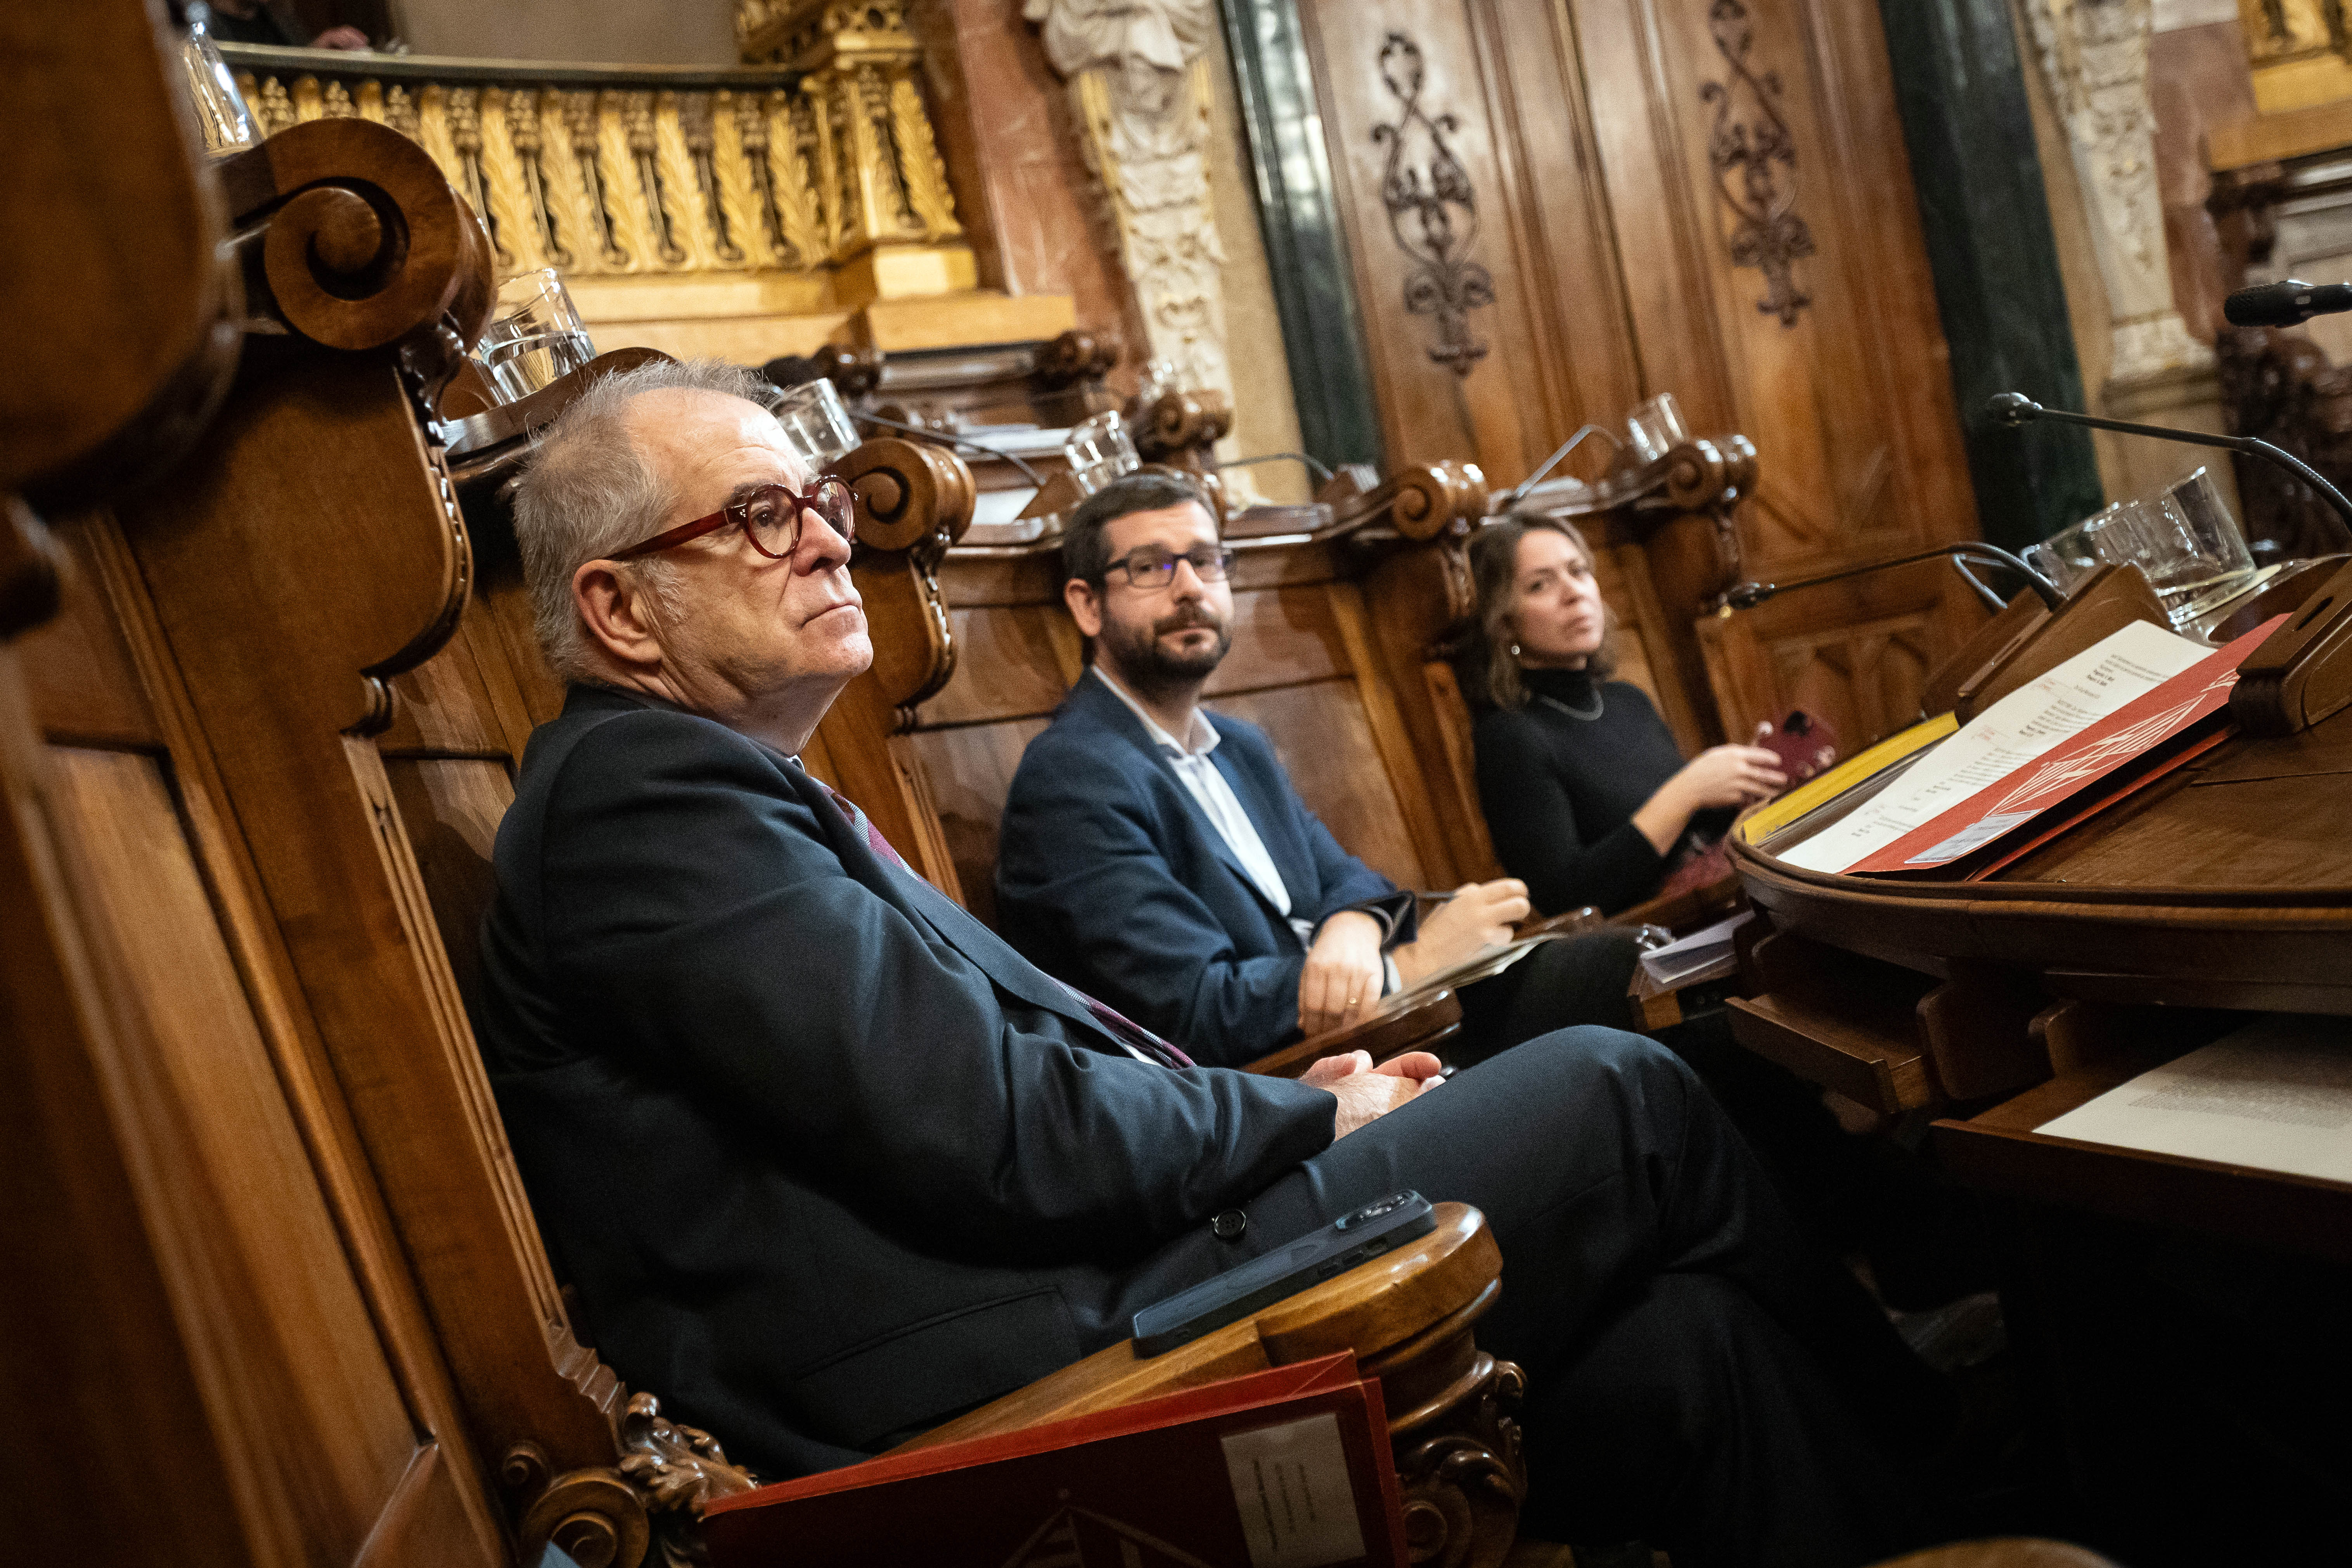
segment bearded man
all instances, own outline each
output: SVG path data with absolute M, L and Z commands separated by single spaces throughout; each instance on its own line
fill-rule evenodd
M 1065 603 L 1093 650 L 1091 667 L 1024 754 L 1006 801 L 998 862 L 998 912 L 1005 935 L 1035 963 L 1216 1063 L 1239 1067 L 1293 1038 L 1341 1027 L 1370 1013 L 1383 998 L 1507 938 L 1530 908 L 1524 883 L 1510 879 L 1461 887 L 1427 919 L 1415 921 L 1415 898 L 1346 851 L 1304 804 L 1264 734 L 1251 724 L 1202 710 L 1200 693 L 1228 651 L 1233 603 L 1225 552 L 1202 491 L 1178 474 L 1145 470 L 1108 484 L 1073 511 L 1064 531 Z M 1474 1060 L 1558 1027 L 1627 1022 L 1626 986 L 1637 952 L 1632 932 L 1614 929 L 1544 945 L 1499 975 L 1464 988 L 1461 1060 Z

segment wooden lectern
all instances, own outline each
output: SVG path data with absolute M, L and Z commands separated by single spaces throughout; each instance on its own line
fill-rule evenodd
M 2230 706 L 2238 731 L 2214 749 L 1979 882 L 1898 881 L 1799 869 L 1733 835 L 1731 859 L 1760 918 L 1742 936 L 1748 999 L 1733 1001 L 1735 1034 L 1751 1049 L 1889 1118 L 1932 1119 L 1935 1152 L 1956 1180 L 1988 1195 L 2011 1334 L 2039 1408 L 2047 1459 L 2106 1549 L 2135 1563 L 2226 1560 L 2252 1542 L 2320 1532 L 2331 1460 L 2298 1436 L 2297 1400 L 2318 1398 L 2352 1363 L 2336 1347 L 2352 1302 L 2352 1184 L 2051 1136 L 2037 1130 L 2056 1117 L 2267 1012 L 2352 1016 L 2352 711 L 2341 707 L 2352 574 L 2340 556 L 2291 570 L 2212 637 L 2217 645 L 2284 611 L 2289 617 L 2243 668 Z M 2124 568 L 2090 584 L 2053 615 L 2027 601 L 1993 619 L 1932 683 L 1967 717 L 2135 618 L 2162 621 L 2144 579 Z

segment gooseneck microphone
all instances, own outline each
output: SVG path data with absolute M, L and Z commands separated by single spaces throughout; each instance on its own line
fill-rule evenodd
M 1033 486 L 1042 489 L 1046 481 L 1036 470 L 1013 452 L 954 434 L 853 409 L 848 411 L 854 420 L 877 426 L 947 446 L 978 451 L 1001 458 L 1020 472 Z
M 2315 315 L 2352 310 L 2352 284 L 2315 285 L 2291 279 L 2242 289 L 2229 295 L 2224 304 L 2224 317 L 2232 325 L 2282 327 L 2297 325 Z
M 2216 447 L 2258 456 L 2284 469 L 2317 492 L 2348 528 L 2352 530 L 2352 503 L 2336 487 L 2305 462 L 2274 445 L 2256 437 L 2147 426 L 2046 407 L 2018 392 L 1996 394 L 1987 404 L 1987 413 L 1997 423 L 2015 427 L 2040 418 L 2174 442 Z
M 1966 540 L 1783 584 L 1750 581 L 1736 584 L 1726 592 L 1725 602 L 1730 608 L 1749 609 L 1776 595 L 1929 560 L 1948 557 L 1979 592 L 1985 591 L 1962 563 L 1967 561 L 1995 566 L 2021 579 L 2053 611 L 2063 602 L 2060 590 L 2046 577 L 2007 551 L 1979 542 Z M 2001 607 L 1996 597 L 1990 607 Z

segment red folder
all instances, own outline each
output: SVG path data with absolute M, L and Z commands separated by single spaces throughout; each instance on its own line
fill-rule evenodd
M 1848 873 L 1900 873 L 1940 869 L 1980 852 L 2160 748 L 2222 710 L 2236 681 L 2238 668 L 2286 617 L 2284 614 L 2250 631 L 1994 784 L 1848 868 Z M 2137 776 L 2142 784 L 2158 775 L 2150 771 Z
M 1352 1353 L 1342 1353 L 1017 1432 L 916 1450 L 717 1500 L 707 1513 L 704 1536 L 714 1568 L 1406 1568 L 1401 1500 L 1379 1384 L 1359 1377 Z

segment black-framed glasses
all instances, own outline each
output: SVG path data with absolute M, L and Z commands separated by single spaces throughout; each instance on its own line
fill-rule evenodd
M 790 559 L 798 545 L 803 512 L 814 512 L 845 542 L 854 542 L 856 535 L 856 498 L 845 482 L 833 476 L 820 477 L 804 495 L 781 484 L 765 485 L 715 512 L 653 536 L 606 558 L 622 562 L 677 547 L 731 523 L 740 526 L 755 550 L 772 559 Z
M 1228 576 L 1235 558 L 1234 551 L 1221 547 L 1197 547 L 1180 555 L 1157 547 L 1145 547 L 1108 564 L 1105 572 L 1123 571 L 1130 586 L 1148 593 L 1165 589 L 1172 583 L 1178 562 L 1188 563 L 1202 582 L 1221 582 Z

